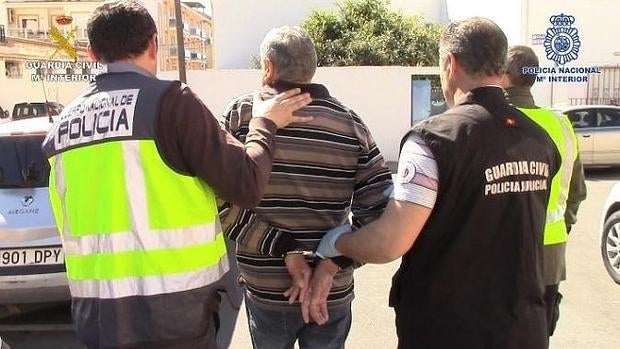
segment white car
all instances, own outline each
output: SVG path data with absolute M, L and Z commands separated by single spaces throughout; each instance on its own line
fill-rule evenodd
M 620 284 L 620 182 L 614 185 L 611 190 L 603 209 L 602 224 L 601 251 L 605 267 L 612 278 L 616 283 Z
M 608 105 L 581 105 L 571 107 L 561 111 L 571 120 L 579 142 L 580 156 L 582 164 L 587 167 L 606 166 L 620 166 L 620 107 Z
M 60 238 L 55 224 L 48 193 L 49 164 L 41 149 L 41 145 L 50 126 L 49 117 L 40 117 L 11 122 L 0 125 L 0 305 L 14 304 L 54 302 L 70 299 Z

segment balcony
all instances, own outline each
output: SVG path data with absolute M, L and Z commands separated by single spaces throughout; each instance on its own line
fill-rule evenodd
M 6 44 L 7 40 L 6 38 L 6 34 L 4 25 L 0 25 L 0 44 Z
M 64 2 L 101 2 L 101 0 L 5 0 L 6 3 L 45 3 Z
M 51 41 L 48 30 L 35 30 L 24 28 L 8 28 L 5 36 L 18 38 L 40 40 Z M 88 37 L 86 29 L 77 29 L 75 37 L 76 41 L 88 42 Z M 62 34 L 65 35 L 69 32 L 65 30 Z
M 200 52 L 193 49 L 185 49 L 185 58 L 187 62 L 192 61 L 197 62 L 201 62 L 205 63 L 208 62 L 208 58 L 206 54 Z M 175 61 L 178 59 L 177 52 L 177 47 L 169 47 L 167 51 L 168 55 L 167 59 Z

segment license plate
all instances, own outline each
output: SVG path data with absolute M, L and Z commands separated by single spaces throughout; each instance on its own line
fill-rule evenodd
M 64 263 L 64 255 L 60 247 L 46 247 L 44 248 L 14 249 L 4 249 L 0 250 L 0 267 L 28 266 L 37 265 L 51 265 Z

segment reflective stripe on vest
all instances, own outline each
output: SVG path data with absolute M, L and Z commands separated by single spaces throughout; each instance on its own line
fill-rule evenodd
M 50 195 L 65 250 L 66 268 L 73 297 L 112 298 L 178 292 L 206 286 L 218 280 L 228 269 L 225 244 L 220 226 L 214 192 L 199 179 L 178 174 L 165 164 L 152 140 L 122 140 L 87 145 L 59 153 L 51 158 Z
M 532 109 L 518 108 L 546 131 L 556 146 L 561 158 L 561 165 L 560 169 L 552 179 L 549 199 L 544 237 L 544 245 L 551 245 L 566 242 L 568 237 L 564 221 L 564 217 L 572 173 L 575 160 L 578 152 L 577 145 L 577 139 L 570 123 L 564 115 L 558 115 L 545 109 Z

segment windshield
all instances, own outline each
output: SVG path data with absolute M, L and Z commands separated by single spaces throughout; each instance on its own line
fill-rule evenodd
M 10 188 L 39 187 L 44 187 L 48 186 L 49 169 L 49 164 L 41 149 L 41 145 L 44 139 L 45 135 L 30 135 L 26 136 L 22 136 L 0 137 L 0 189 Z
M 13 112 L 12 120 L 19 120 L 38 117 L 49 116 L 54 116 L 59 115 L 62 110 L 62 105 L 55 103 L 47 103 L 47 111 L 45 103 L 23 103 L 15 105 Z

